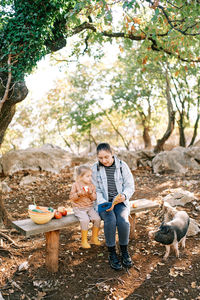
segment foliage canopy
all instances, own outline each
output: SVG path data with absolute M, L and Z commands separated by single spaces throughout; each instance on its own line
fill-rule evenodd
M 89 33 L 83 35 L 87 49 L 89 42 L 100 42 L 105 38 L 124 38 L 128 40 L 144 41 L 152 50 L 161 51 L 168 54 L 173 55 L 183 60 L 189 60 L 198 62 L 200 58 L 198 45 L 200 32 L 200 22 L 199 18 L 200 12 L 200 8 L 199 1 L 173 1 L 173 3 L 166 1 L 154 1 L 148 0 L 139 2 L 134 0 L 121 1 L 91 0 L 78 1 L 68 0 L 39 0 L 33 1 L 27 0 L 21 1 L 1 0 L 0 20 L 1 72 L 8 70 L 11 65 L 12 71 L 12 75 L 15 79 L 19 79 L 23 78 L 24 74 L 30 73 L 33 68 L 40 59 L 48 53 L 58 50 L 66 45 L 66 40 L 69 35 L 76 34 L 87 31 Z M 120 10 L 120 20 L 116 18 L 116 11 Z M 11 57 L 10 66 L 8 66 L 7 62 L 9 54 Z

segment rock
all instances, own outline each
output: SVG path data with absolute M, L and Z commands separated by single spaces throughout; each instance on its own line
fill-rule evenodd
M 76 166 L 84 164 L 85 166 L 85 164 L 91 166 L 97 161 L 97 159 L 96 155 L 90 155 L 82 156 L 78 156 L 72 155 L 71 160 L 71 164 L 72 166 Z
M 189 180 L 185 180 L 182 182 L 182 186 L 186 187 L 190 187 L 194 185 L 194 186 L 200 182 L 197 180 L 191 180 L 187 181 Z
M 28 269 L 29 265 L 28 261 L 24 261 L 26 262 L 21 263 L 18 268 L 18 270 L 19 272 L 24 271 Z
M 126 162 L 131 170 L 136 170 L 138 166 L 138 162 L 139 156 L 135 153 L 137 152 L 131 151 L 121 151 L 115 154 L 119 157 L 118 158 Z
M 195 161 L 196 163 L 197 161 L 200 165 L 200 147 L 190 147 L 185 149 L 185 154 L 189 156 L 188 157 Z
M 194 219 L 190 218 L 190 224 L 188 229 L 187 236 L 192 236 L 197 235 L 200 231 L 199 225 Z
M 155 153 L 151 150 L 141 150 L 143 151 L 138 151 L 136 152 L 139 158 L 138 161 L 138 166 L 151 167 L 152 167 L 152 161 L 155 156 Z
M 1 181 L 1 187 L 2 193 L 7 193 L 11 192 L 11 188 L 7 185 L 7 183 L 3 181 L 2 183 Z
M 23 176 L 22 180 L 21 180 L 19 185 L 21 186 L 30 184 L 38 181 L 39 180 L 38 177 L 33 176 L 29 175 L 24 177 Z
M 200 140 L 199 140 L 193 145 L 196 147 L 200 147 Z
M 187 203 L 196 200 L 196 199 L 193 193 L 190 192 L 182 189 L 180 188 L 176 188 L 178 189 L 171 190 L 172 192 L 163 198 L 164 201 L 168 203 L 172 206 L 176 206 L 178 205 L 183 206 Z
M 119 158 L 127 163 L 131 170 L 136 170 L 138 166 L 151 167 L 152 167 L 152 160 L 155 156 L 155 153 L 151 150 L 142 150 L 140 151 L 122 151 L 116 152 L 116 154 Z
M 26 170 L 42 170 L 57 173 L 66 166 L 71 166 L 71 154 L 64 150 L 55 146 L 49 145 L 45 145 L 40 148 L 30 148 L 23 150 L 10 151 L 3 155 L 1 161 L 4 175 L 11 175 L 17 171 Z
M 152 161 L 153 171 L 155 173 L 163 173 L 167 171 L 170 172 L 176 172 L 180 173 L 185 174 L 189 169 L 200 170 L 200 164 L 198 160 L 200 161 L 200 157 L 199 159 L 200 153 L 200 148 L 198 147 L 185 148 L 181 147 L 177 147 L 170 151 L 165 151 L 158 154 L 154 157 Z

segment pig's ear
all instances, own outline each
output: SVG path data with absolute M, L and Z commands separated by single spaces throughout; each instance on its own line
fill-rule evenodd
M 165 225 L 163 221 L 159 227 L 159 230 L 163 230 L 163 228 Z
M 165 234 L 169 233 L 170 229 L 170 227 L 166 225 L 164 225 L 163 228 Z
M 165 224 L 163 221 L 159 229 L 163 232 L 161 233 L 167 234 L 169 231 L 169 226 L 165 225 Z

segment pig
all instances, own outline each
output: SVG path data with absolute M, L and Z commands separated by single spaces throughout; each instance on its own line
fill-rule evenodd
M 174 248 L 177 259 L 179 256 L 179 242 L 184 249 L 185 245 L 186 237 L 190 221 L 190 219 L 188 215 L 185 211 L 177 211 L 174 215 L 172 220 L 171 220 L 167 222 L 166 221 L 162 223 L 158 230 L 152 231 L 149 232 L 149 237 L 160 243 L 165 245 L 166 249 L 165 255 L 164 255 L 163 259 L 166 261 L 169 255 L 171 246 Z

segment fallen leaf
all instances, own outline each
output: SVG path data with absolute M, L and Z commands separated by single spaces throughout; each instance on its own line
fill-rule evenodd
M 192 288 L 196 288 L 196 282 L 192 282 L 191 285 Z

